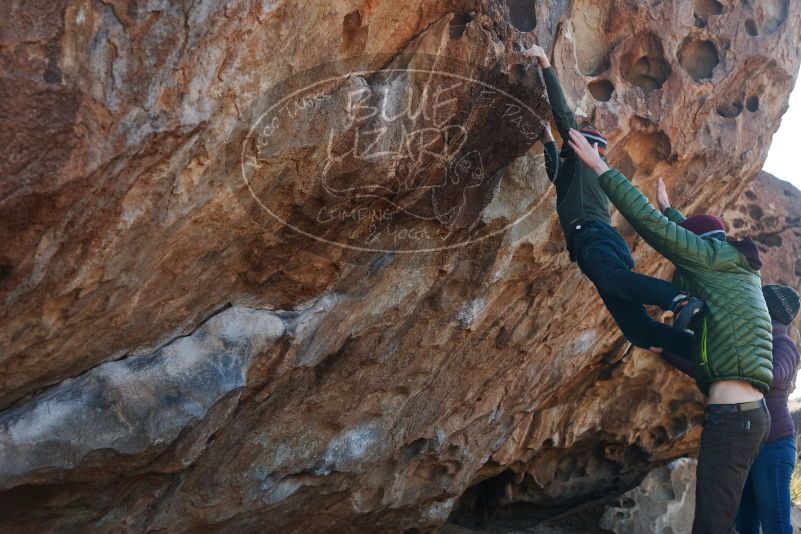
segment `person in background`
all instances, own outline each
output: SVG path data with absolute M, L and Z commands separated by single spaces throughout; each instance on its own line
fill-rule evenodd
M 736 526 L 739 534 L 760 534 L 760 528 L 764 534 L 792 534 L 790 484 L 796 460 L 795 429 L 788 407 L 788 400 L 800 358 L 798 349 L 787 333 L 788 326 L 798 314 L 800 302 L 798 292 L 787 286 L 771 284 L 763 286 L 763 292 L 773 324 L 773 381 L 766 399 L 771 416 L 771 426 L 767 441 L 763 446 L 753 464 L 744 488 L 736 521 Z
M 695 341 L 692 350 L 695 378 L 699 387 L 708 397 L 697 465 L 696 500 L 693 534 L 733 534 L 741 496 L 752 464 L 769 433 L 770 417 L 764 397 L 772 381 L 772 337 L 771 320 L 761 288 L 761 262 L 756 244 L 751 239 L 735 240 L 727 239 L 722 221 L 713 215 L 703 214 L 687 218 L 671 205 L 663 181 L 659 179 L 657 197 L 661 212 L 618 170 L 609 168 L 594 146 L 575 129 L 569 133 L 572 150 L 598 175 L 598 182 L 622 215 L 648 244 L 677 267 L 673 280 L 702 298 L 707 306 L 694 325 Z
M 597 174 L 579 159 L 567 142 L 570 129 L 578 127 L 574 113 L 568 106 L 560 84 L 543 49 L 535 45 L 523 52 L 524 56 L 536 59 L 541 68 L 556 127 L 563 141 L 562 151 L 554 158 L 555 142 L 545 138 L 546 166 L 550 179 L 556 185 L 557 211 L 570 258 L 593 283 L 605 305 L 626 338 L 634 345 L 645 348 L 657 347 L 681 353 L 689 351 L 693 341 L 693 333 L 688 331 L 691 319 L 703 310 L 704 302 L 668 281 L 634 272 L 635 263 L 625 240 L 611 224 L 609 212 L 609 199 L 599 185 Z M 650 317 L 643 305 L 656 305 L 664 310 L 673 312 L 675 317 L 674 328 Z M 597 145 L 604 155 L 608 140 L 593 126 L 583 126 L 580 133 Z

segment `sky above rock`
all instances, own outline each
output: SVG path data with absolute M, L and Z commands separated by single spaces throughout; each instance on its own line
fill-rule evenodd
M 768 172 L 784 180 L 788 181 L 801 189 L 801 171 L 799 171 L 797 162 L 793 158 L 794 150 L 797 150 L 797 142 L 799 138 L 795 126 L 801 119 L 801 84 L 797 83 L 790 97 L 788 111 L 784 114 L 779 130 L 774 134 L 769 152 L 763 168 Z M 795 390 L 790 395 L 791 399 L 801 399 L 801 373 L 796 380 Z
M 769 152 L 763 169 L 779 178 L 793 183 L 796 187 L 801 188 L 801 173 L 798 162 L 794 157 L 798 150 L 798 125 L 801 120 L 801 84 L 797 83 L 789 100 L 789 110 L 783 115 L 780 128 L 773 137 Z

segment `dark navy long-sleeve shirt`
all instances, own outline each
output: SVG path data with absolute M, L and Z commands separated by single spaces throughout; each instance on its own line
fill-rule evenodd
M 542 72 L 557 131 L 562 139 L 563 145 L 561 154 L 562 158 L 554 184 L 556 189 L 557 201 L 557 213 L 564 233 L 567 246 L 571 249 L 571 238 L 577 226 L 584 222 L 599 220 L 611 225 L 609 210 L 609 199 L 600 184 L 596 173 L 580 160 L 570 147 L 568 143 L 570 129 L 578 129 L 575 115 L 568 105 L 560 83 L 553 69 L 545 68 Z

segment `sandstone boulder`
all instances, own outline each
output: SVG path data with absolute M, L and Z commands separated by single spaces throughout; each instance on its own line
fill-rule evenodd
M 649 473 L 638 487 L 624 494 L 616 505 L 609 508 L 602 518 L 600 526 L 618 534 L 642 534 L 646 533 L 669 534 L 691 531 L 695 501 L 695 474 L 696 462 L 686 458 L 681 458 Z
M 733 202 L 758 172 L 798 71 L 801 6 L 796 2 L 453 0 L 291 2 L 168 2 L 60 0 L 0 4 L 0 140 L 4 149 L 0 170 L 0 423 L 0 527 L 5 531 L 144 531 L 395 532 L 435 529 L 455 513 L 469 517 L 511 501 L 529 503 L 552 515 L 583 502 L 632 488 L 647 472 L 696 447 L 701 400 L 690 381 L 624 341 L 592 288 L 566 256 L 537 139 L 549 110 L 538 72 L 516 53 L 535 41 L 549 49 L 571 103 L 610 135 L 613 162 L 651 194 L 657 174 L 666 176 L 677 204 L 689 212 L 729 208 L 765 229 L 764 246 L 776 248 L 777 275 L 797 287 L 799 273 L 780 252 L 792 241 L 798 206 L 792 192 L 761 215 Z M 671 270 L 617 218 L 643 272 L 667 277 Z M 785 205 L 784 219 L 767 220 Z

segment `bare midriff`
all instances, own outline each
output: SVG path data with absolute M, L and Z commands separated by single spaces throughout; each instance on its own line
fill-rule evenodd
M 736 380 L 726 380 L 713 383 L 709 389 L 708 404 L 735 404 L 755 401 L 764 398 L 763 393 L 749 383 L 744 381 Z

